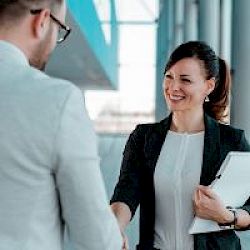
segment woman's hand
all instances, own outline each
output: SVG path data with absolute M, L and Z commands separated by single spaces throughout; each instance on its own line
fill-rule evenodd
M 194 209 L 195 215 L 201 218 L 215 221 L 218 223 L 226 223 L 231 222 L 235 219 L 233 213 L 228 210 L 215 192 L 210 188 L 205 186 L 199 185 L 194 194 Z

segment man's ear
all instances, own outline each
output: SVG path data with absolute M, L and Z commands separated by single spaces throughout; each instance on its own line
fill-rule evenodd
M 213 77 L 211 78 L 207 80 L 206 79 L 207 87 L 207 95 L 208 95 L 214 90 L 215 86 L 215 77 Z
M 47 32 L 49 28 L 50 22 L 50 10 L 48 9 L 43 9 L 40 13 L 33 15 L 32 24 L 32 33 L 34 37 L 39 39 L 41 40 L 45 37 Z

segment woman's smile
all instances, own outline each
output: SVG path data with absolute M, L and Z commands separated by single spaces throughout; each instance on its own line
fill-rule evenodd
M 170 94 L 168 96 L 170 101 L 174 102 L 178 102 L 184 100 L 185 98 L 185 96 L 184 95 Z

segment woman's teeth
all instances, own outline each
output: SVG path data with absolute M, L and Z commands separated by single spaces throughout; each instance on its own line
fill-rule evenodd
M 174 95 L 170 95 L 170 99 L 176 101 L 183 100 L 185 97 L 184 96 Z

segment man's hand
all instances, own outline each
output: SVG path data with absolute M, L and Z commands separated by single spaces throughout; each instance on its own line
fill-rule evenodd
M 122 235 L 123 241 L 122 250 L 129 250 L 129 244 L 127 235 L 123 232 L 121 233 Z

